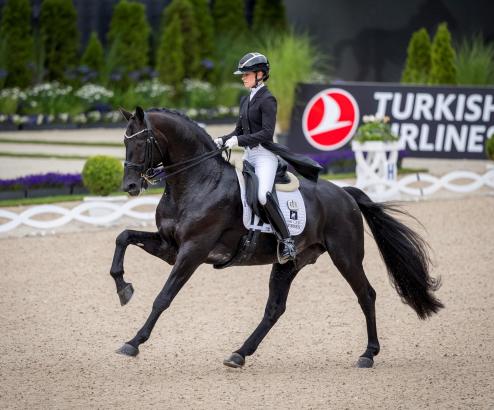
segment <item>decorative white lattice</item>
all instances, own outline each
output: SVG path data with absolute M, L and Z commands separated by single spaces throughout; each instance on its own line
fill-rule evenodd
M 370 196 L 377 200 L 385 200 L 399 197 L 400 193 L 415 197 L 421 197 L 431 195 L 442 189 L 458 193 L 465 193 L 472 192 L 484 187 L 494 188 L 494 169 L 490 169 L 485 174 L 481 175 L 468 171 L 453 171 L 441 177 L 436 177 L 429 174 L 421 173 L 411 174 L 399 179 L 398 181 L 375 180 L 370 180 L 358 187 L 368 192 L 373 184 L 379 184 L 380 187 L 385 186 L 384 188 Z M 413 185 L 420 185 L 414 187 Z
M 141 220 L 153 220 L 155 217 L 155 211 L 151 212 L 143 212 L 134 210 L 134 208 L 146 205 L 150 205 L 156 207 L 159 202 L 159 197 L 142 197 L 126 201 L 124 204 L 118 204 L 106 202 L 85 202 L 71 209 L 64 208 L 59 206 L 51 205 L 34 206 L 24 211 L 19 214 L 12 212 L 0 209 L 0 219 L 11 220 L 0 225 L 0 232 L 7 232 L 23 224 L 32 227 L 40 229 L 48 229 L 60 227 L 72 221 L 77 221 L 94 225 L 105 225 L 113 222 L 125 216 Z M 49 214 L 47 215 L 57 214 L 62 216 L 46 220 L 34 218 Z M 96 216 L 90 215 L 96 211 L 101 215 Z

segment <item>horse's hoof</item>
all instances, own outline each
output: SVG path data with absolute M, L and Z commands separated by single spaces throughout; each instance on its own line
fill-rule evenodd
M 139 352 L 138 348 L 135 347 L 127 343 L 125 343 L 122 347 L 116 350 L 116 353 L 132 357 L 136 357 L 137 356 Z
M 230 357 L 224 360 L 223 363 L 226 366 L 233 368 L 242 368 L 245 363 L 245 359 L 238 353 L 233 353 Z
M 128 283 L 124 288 L 117 292 L 119 297 L 121 306 L 125 305 L 129 302 L 133 295 L 134 291 L 134 289 L 131 283 Z
M 374 361 L 368 357 L 362 356 L 358 359 L 356 366 L 358 368 L 372 368 L 374 363 Z

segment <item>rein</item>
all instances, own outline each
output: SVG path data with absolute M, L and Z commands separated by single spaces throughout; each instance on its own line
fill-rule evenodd
M 158 143 L 155 138 L 146 113 L 145 118 L 146 128 L 131 135 L 124 134 L 125 138 L 130 139 L 147 131 L 145 154 L 144 162 L 140 163 L 136 163 L 129 161 L 124 161 L 124 166 L 128 168 L 133 168 L 140 172 L 140 176 L 150 184 L 154 185 L 163 180 L 178 174 L 199 164 L 208 159 L 220 154 L 228 148 L 223 147 L 214 151 L 204 153 L 190 159 L 166 166 L 164 166 L 165 160 L 163 153 Z M 153 148 L 155 145 L 161 157 L 161 161 L 157 167 L 153 167 Z M 180 166 L 184 167 L 168 173 L 169 170 Z M 232 152 L 227 153 L 228 160 Z

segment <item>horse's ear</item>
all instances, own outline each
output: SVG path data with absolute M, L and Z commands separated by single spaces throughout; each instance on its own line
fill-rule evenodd
M 121 107 L 119 107 L 119 110 L 122 115 L 126 120 L 127 121 L 129 121 L 133 114 L 130 112 Z
M 136 115 L 140 122 L 143 122 L 144 120 L 144 113 L 143 109 L 139 106 L 137 106 L 136 109 Z

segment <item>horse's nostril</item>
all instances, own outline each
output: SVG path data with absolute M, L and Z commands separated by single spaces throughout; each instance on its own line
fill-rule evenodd
M 134 183 L 131 183 L 127 185 L 124 189 L 125 193 L 126 192 L 134 191 L 137 187 L 138 186 Z

